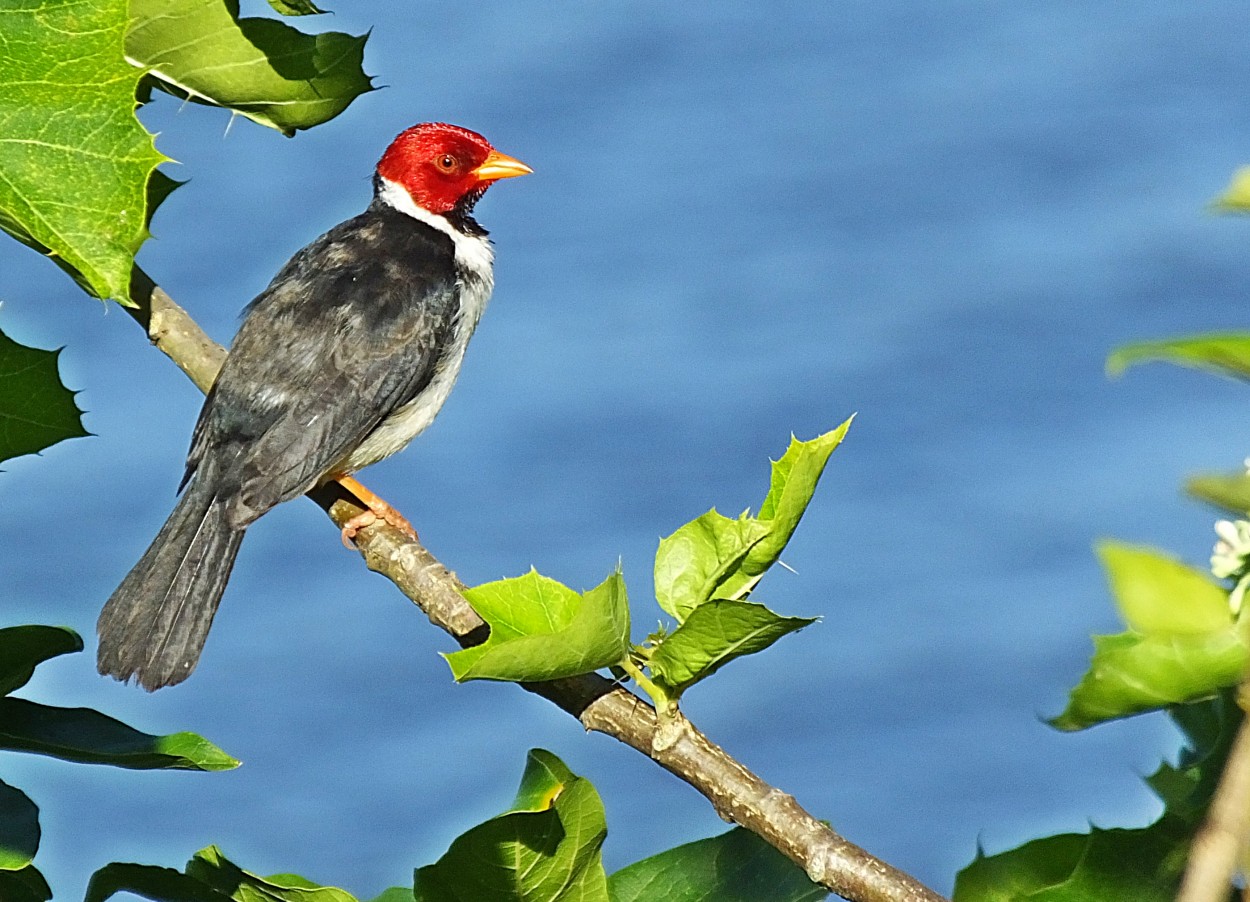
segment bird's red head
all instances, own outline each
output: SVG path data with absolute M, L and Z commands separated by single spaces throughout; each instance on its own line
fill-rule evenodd
M 403 131 L 389 146 L 378 163 L 377 172 L 380 177 L 402 186 L 417 205 L 432 213 L 441 214 L 451 211 L 466 197 L 479 196 L 495 180 L 527 174 L 533 171 L 524 163 L 498 152 L 480 135 L 467 129 L 444 123 L 422 123 Z

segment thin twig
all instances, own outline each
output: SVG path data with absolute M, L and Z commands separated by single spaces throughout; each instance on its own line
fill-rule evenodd
M 586 729 L 610 735 L 647 756 L 706 796 L 721 817 L 751 830 L 799 865 L 814 882 L 853 902 L 945 902 L 942 896 L 848 841 L 802 808 L 792 796 L 772 787 L 717 746 L 681 715 L 661 735 L 654 709 L 642 699 L 596 673 L 524 686 L 579 719 Z M 424 547 L 383 522 L 365 529 L 357 537 L 358 547 L 368 567 L 388 578 L 436 624 L 465 647 L 482 643 L 489 628 L 462 596 L 465 586 Z M 207 390 L 226 355 L 152 280 L 136 268 L 131 297 L 138 307 L 126 309 L 144 327 L 153 343 L 173 360 L 202 390 Z M 335 483 L 310 494 L 339 527 L 363 509 Z
M 1191 844 L 1189 858 L 1176 902 L 1224 902 L 1228 899 L 1233 878 L 1243 861 L 1250 844 L 1250 717 L 1244 717 L 1235 737 L 1204 821 Z M 1250 696 L 1250 678 L 1242 683 L 1238 693 L 1238 706 L 1245 712 Z

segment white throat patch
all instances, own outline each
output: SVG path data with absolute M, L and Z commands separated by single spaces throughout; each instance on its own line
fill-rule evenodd
M 454 227 L 443 215 L 433 213 L 418 206 L 403 185 L 388 179 L 381 178 L 380 198 L 392 208 L 424 223 L 448 235 L 454 242 L 456 264 L 466 275 L 484 280 L 489 284 L 493 284 L 493 249 L 488 239 L 484 236 L 467 235 Z
M 379 198 L 394 209 L 448 235 L 454 243 L 456 265 L 458 272 L 460 310 L 449 342 L 442 352 L 433 377 L 428 386 L 410 401 L 388 415 L 362 444 L 337 464 L 333 470 L 351 473 L 386 457 L 403 448 L 432 422 L 446 400 L 457 378 L 468 343 L 485 309 L 493 288 L 493 250 L 485 236 L 468 235 L 453 227 L 446 217 L 419 208 L 402 185 L 382 178 Z

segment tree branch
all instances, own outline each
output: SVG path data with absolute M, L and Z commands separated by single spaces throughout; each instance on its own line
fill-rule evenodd
M 580 720 L 586 729 L 610 735 L 647 756 L 706 796 L 721 817 L 751 830 L 795 862 L 816 883 L 853 902 L 944 902 L 943 897 L 848 841 L 802 808 L 792 796 L 771 786 L 726 753 L 679 714 L 674 727 L 659 735 L 655 710 L 645 701 L 596 673 L 524 686 L 527 690 L 544 697 Z M 438 626 L 466 647 L 483 643 L 490 629 L 462 597 L 464 585 L 423 546 L 381 522 L 359 533 L 356 543 L 368 567 L 388 578 Z M 161 289 L 136 266 L 131 299 L 138 306 L 127 309 L 161 351 L 171 358 L 202 390 L 207 391 L 227 354 Z M 345 490 L 333 483 L 309 494 L 339 526 L 363 510 Z
M 1205 819 L 1192 841 L 1185 873 L 1175 902 L 1221 902 L 1228 899 L 1233 878 L 1243 861 L 1250 842 L 1250 717 L 1244 717 L 1231 747 Z M 1237 702 L 1244 713 L 1250 701 L 1250 679 L 1246 679 L 1239 688 Z

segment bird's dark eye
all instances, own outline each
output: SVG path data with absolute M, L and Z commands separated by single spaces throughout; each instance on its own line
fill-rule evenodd
M 445 154 L 437 159 L 437 165 L 443 172 L 451 172 L 455 170 L 457 166 L 457 161 L 454 155 L 450 154 Z

